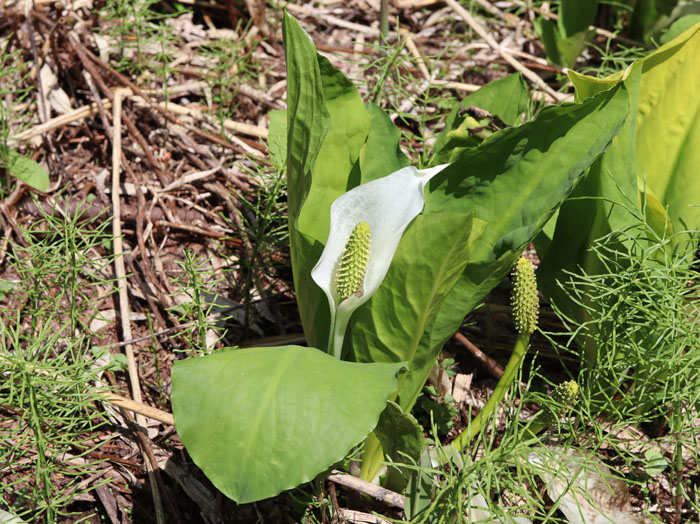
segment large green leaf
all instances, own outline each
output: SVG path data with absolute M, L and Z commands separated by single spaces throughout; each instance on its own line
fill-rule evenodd
M 370 120 L 362 100 L 352 83 L 323 56 L 317 55 L 323 89 L 323 97 L 327 109 L 331 117 L 331 127 L 323 142 L 314 166 L 310 191 L 299 216 L 297 228 L 303 233 L 323 243 L 327 240 L 330 224 L 330 205 L 339 196 L 360 183 L 360 173 L 359 156 L 370 130 Z
M 700 83 L 697 78 L 700 71 L 700 23 L 643 60 L 642 82 L 640 88 L 638 107 L 636 150 L 637 175 L 640 181 L 645 180 L 647 185 L 668 210 L 675 232 L 687 227 L 700 228 L 700 177 L 697 172 L 700 161 Z
M 623 123 L 629 107 L 624 85 L 582 103 L 545 108 L 534 122 L 497 133 L 476 148 L 466 149 L 456 162 L 437 175 L 430 183 L 425 214 L 407 230 L 384 282 L 372 299 L 356 312 L 351 324 L 352 344 L 358 361 L 405 361 L 409 363 L 409 372 L 402 382 L 398 402 L 406 412 L 412 407 L 444 342 L 457 330 L 463 319 L 505 275 L 524 248 L 569 193 L 586 168 L 608 145 Z M 453 218 L 440 227 L 430 218 L 461 211 L 466 225 L 458 228 Z M 469 211 L 475 214 L 467 236 L 466 215 Z
M 588 39 L 594 33 L 587 28 L 594 23 L 598 9 L 598 0 L 561 0 L 558 12 L 558 20 L 556 25 L 550 20 L 544 17 L 537 19 L 534 24 L 545 48 L 546 54 L 549 61 L 566 67 L 573 67 L 577 58 L 585 47 Z
M 290 241 L 292 248 L 292 261 L 297 303 L 307 344 L 313 347 L 327 349 L 330 322 L 331 320 L 328 300 L 322 289 L 314 282 L 311 276 L 311 270 L 320 258 L 325 245 L 309 236 L 300 233 L 296 228 L 290 228 Z
M 580 308 L 570 300 L 556 282 L 567 271 L 577 271 L 580 266 L 594 273 L 597 262 L 588 256 L 588 249 L 594 240 L 614 230 L 623 228 L 631 223 L 632 216 L 627 209 L 641 211 L 637 197 L 638 189 L 634 163 L 635 153 L 635 125 L 641 70 L 641 63 L 631 67 L 624 83 L 630 98 L 630 112 L 621 130 L 614 138 L 610 148 L 593 165 L 567 201 L 563 203 L 554 222 L 556 227 L 547 229 L 538 235 L 535 242 L 541 262 L 537 272 L 539 290 L 551 301 L 573 318 L 580 320 Z
M 591 37 L 595 35 L 594 31 L 585 30 L 564 38 L 559 38 L 557 41 L 557 47 L 561 56 L 559 64 L 565 67 L 572 68 L 575 66 L 577 58 L 582 53 Z
M 371 121 L 371 128 L 365 144 L 360 153 L 361 175 L 361 182 L 364 183 L 387 175 L 409 165 L 410 161 L 400 148 L 401 133 L 384 111 L 373 103 L 366 103 L 367 112 Z
M 323 57 L 318 55 L 311 39 L 292 16 L 285 15 L 284 30 L 287 67 L 288 108 L 287 113 L 287 167 L 290 237 L 292 263 L 297 300 L 307 342 L 314 347 L 326 348 L 330 315 L 324 293 L 311 279 L 310 273 L 322 251 L 327 238 L 330 220 L 330 206 L 335 198 L 360 182 L 359 154 L 369 132 L 369 117 L 357 92 L 350 82 Z M 275 153 L 279 154 L 280 135 L 285 132 L 278 122 L 271 138 Z
M 322 87 L 316 51 L 313 42 L 294 18 L 285 13 L 283 28 L 287 69 L 287 153 L 288 207 L 290 224 L 294 223 L 308 194 L 311 184 L 311 174 L 319 149 L 331 125 L 330 116 L 324 104 Z
M 330 115 L 326 108 L 316 50 L 312 41 L 294 18 L 285 13 L 283 28 L 287 69 L 288 109 L 286 113 L 287 121 L 286 130 L 279 122 L 278 114 L 271 119 L 272 135 L 270 144 L 275 155 L 280 154 L 284 150 L 279 143 L 286 134 L 288 213 L 292 266 L 300 314 L 308 342 L 315 346 L 323 339 L 323 335 L 316 337 L 314 328 L 321 328 L 313 322 L 318 313 L 317 306 L 325 300 L 324 294 L 310 278 L 310 270 L 323 247 L 301 233 L 297 228 L 299 214 L 311 188 L 313 167 L 322 143 L 331 126 Z
M 415 465 L 419 463 L 421 454 L 426 447 L 426 440 L 423 435 L 423 428 L 410 413 L 404 413 L 396 403 L 389 401 L 378 422 L 374 432 L 381 444 L 384 454 L 396 464 L 411 464 Z M 407 485 L 411 470 L 403 470 L 399 467 L 389 467 L 385 486 L 394 491 L 402 492 Z
M 286 165 L 287 157 L 287 110 L 273 110 L 268 113 L 269 122 L 268 139 L 268 149 L 275 165 L 282 167 Z
M 623 85 L 581 103 L 544 108 L 536 120 L 516 128 L 510 128 L 495 134 L 476 148 L 464 151 L 457 162 L 445 169 L 431 181 L 426 201 L 426 214 L 473 210 L 475 221 L 479 220 L 485 227 L 463 274 L 443 302 L 430 328 L 424 335 L 430 342 L 420 341 L 424 347 L 440 347 L 459 327 L 465 317 L 507 273 L 526 245 L 542 227 L 579 180 L 584 171 L 609 144 L 624 122 L 629 106 L 627 94 Z M 405 399 L 408 387 L 403 386 L 401 393 Z
M 295 346 L 222 351 L 205 357 L 176 362 L 173 369 L 172 405 L 177 430 L 191 457 L 218 489 L 240 504 L 277 495 L 282 491 L 311 480 L 322 471 L 341 459 L 373 429 L 388 399 L 396 389 L 398 373 L 404 364 L 363 364 L 340 361 L 316 349 Z
M 580 103 L 545 107 L 535 120 L 516 128 L 507 129 L 492 136 L 477 148 L 463 152 L 459 160 L 436 176 L 430 183 L 430 192 L 425 200 L 428 213 L 473 209 L 476 218 L 486 221 L 488 225 L 472 256 L 463 279 L 472 289 L 467 300 L 471 310 L 488 292 L 479 284 L 484 278 L 493 277 L 499 280 L 509 269 L 514 259 L 539 230 L 573 188 L 585 170 L 608 146 L 621 127 L 629 109 L 628 95 L 623 85 Z
M 594 24 L 598 9 L 598 0 L 561 0 L 559 9 L 558 26 L 560 33 L 563 38 L 567 38 L 588 30 L 589 26 Z
M 580 200 L 571 200 L 563 205 L 556 221 L 556 228 L 546 236 L 541 234 L 536 244 L 542 261 L 538 274 L 538 281 L 543 292 L 572 318 L 582 320 L 580 308 L 567 298 L 556 282 L 564 278 L 566 271 L 577 271 L 580 267 L 590 274 L 596 274 L 598 262 L 589 250 L 593 242 L 611 231 L 622 229 L 634 222 L 631 212 L 641 214 L 644 206 L 648 223 L 658 234 L 700 228 L 700 179 L 697 175 L 697 166 L 700 162 L 700 87 L 695 78 L 700 66 L 700 24 L 644 59 L 637 61 L 624 72 L 601 79 L 570 73 L 577 90 L 577 99 L 583 99 L 622 83 L 629 92 L 631 111 L 621 131 L 615 138 L 610 148 L 592 168 L 573 196 Z
M 545 17 L 540 17 L 534 20 L 533 25 L 544 47 L 546 56 L 549 61 L 554 64 L 561 64 L 562 60 L 558 45 L 557 44 L 560 38 L 558 26 L 553 21 Z
M 461 109 L 472 106 L 478 107 L 500 118 L 505 124 L 514 125 L 520 123 L 529 106 L 528 88 L 521 73 L 514 73 L 501 79 L 490 82 L 464 98 L 460 104 Z
M 409 373 L 403 378 L 399 395 L 399 404 L 407 413 L 415 402 L 415 398 L 422 388 L 441 348 L 431 344 L 430 337 L 424 337 L 425 330 L 429 331 L 442 301 L 461 274 L 469 259 L 469 252 L 473 246 L 471 213 L 443 213 L 429 216 L 418 216 L 405 233 L 398 247 L 388 272 L 382 284 L 370 300 L 355 312 L 351 321 L 350 337 L 356 360 L 363 362 L 395 362 L 406 361 L 409 365 Z
M 661 44 L 665 44 L 671 41 L 695 25 L 700 22 L 700 12 L 685 14 L 678 18 L 663 34 L 659 40 Z M 696 7 L 700 10 L 700 2 L 696 2 Z

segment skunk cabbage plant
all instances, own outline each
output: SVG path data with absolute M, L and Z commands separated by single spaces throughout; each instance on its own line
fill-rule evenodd
M 283 24 L 287 67 L 288 111 L 271 114 L 269 147 L 275 162 L 286 166 L 291 259 L 297 302 L 308 347 L 223 348 L 207 356 L 175 362 L 172 379 L 172 402 L 177 432 L 193 460 L 224 494 L 240 503 L 263 499 L 313 479 L 364 443 L 363 475 L 370 479 L 387 456 L 394 460 L 420 452 L 422 433 L 409 414 L 445 342 L 458 330 L 467 314 L 497 285 L 598 155 L 607 148 L 629 112 L 629 96 L 623 83 L 580 103 L 545 107 L 535 120 L 521 124 L 527 93 L 522 80 L 498 82 L 471 97 L 510 126 L 495 132 L 477 144 L 440 140 L 440 155 L 423 170 L 412 167 L 399 148 L 400 132 L 379 106 L 364 104 L 352 83 L 315 50 L 313 42 L 294 19 L 286 14 Z M 446 134 L 460 126 L 460 119 L 454 115 L 447 120 Z M 449 159 L 449 165 L 440 165 L 438 158 Z

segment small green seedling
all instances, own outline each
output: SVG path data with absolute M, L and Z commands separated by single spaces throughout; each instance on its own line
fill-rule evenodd
M 645 471 L 649 476 L 653 476 L 661 474 L 669 466 L 669 462 L 667 460 L 659 450 L 653 448 L 645 451 L 644 458 L 645 456 L 645 463 L 644 467 Z
M 4 167 L 8 173 L 24 183 L 37 190 L 43 192 L 47 191 L 49 184 L 49 175 L 43 167 L 30 158 L 26 157 L 16 151 L 0 145 L 0 167 Z

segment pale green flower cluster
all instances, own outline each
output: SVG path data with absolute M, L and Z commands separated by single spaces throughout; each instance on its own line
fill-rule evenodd
M 522 334 L 532 334 L 536 329 L 539 311 L 539 301 L 536 281 L 533 268 L 531 264 L 527 258 L 521 257 L 514 268 L 513 283 L 512 302 L 514 322 L 518 332 Z

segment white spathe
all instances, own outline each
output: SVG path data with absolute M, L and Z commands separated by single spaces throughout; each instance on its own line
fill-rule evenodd
M 345 331 L 352 312 L 369 299 L 378 288 L 385 277 L 405 229 L 424 207 L 424 189 L 429 180 L 448 165 L 444 164 L 420 171 L 414 167 L 405 167 L 385 177 L 371 181 L 356 187 L 337 198 L 331 206 L 330 231 L 326 245 L 318 262 L 311 272 L 312 278 L 326 294 L 331 312 L 331 332 L 329 336 L 329 352 L 340 358 Z M 361 222 L 365 222 L 369 225 L 371 241 L 369 261 L 363 284 L 359 292 L 341 302 L 336 289 L 336 272 L 347 241 L 354 227 Z

